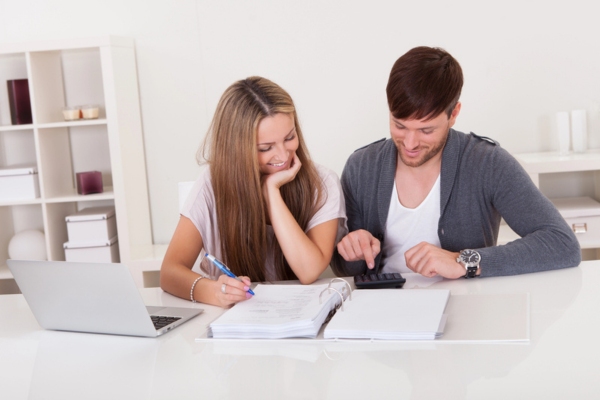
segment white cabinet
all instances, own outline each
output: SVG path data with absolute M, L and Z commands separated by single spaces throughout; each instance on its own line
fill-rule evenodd
M 45 232 L 47 253 L 50 260 L 65 260 L 63 243 L 67 241 L 66 216 L 84 208 L 101 205 L 115 205 L 121 263 L 141 259 L 152 254 L 152 239 L 134 44 L 132 39 L 109 36 L 97 38 L 28 43 L 0 46 L 0 169 L 24 164 L 36 166 L 39 174 L 40 198 L 24 201 L 0 202 L 0 279 L 7 277 L 8 243 L 14 234 L 26 229 L 38 229 Z M 33 123 L 26 125 L 11 125 L 6 80 L 28 79 L 33 119 Z M 84 195 L 77 194 L 75 176 L 78 171 L 102 171 L 103 193 Z M 97 104 L 100 110 L 99 119 L 65 121 L 61 110 L 66 106 L 79 106 Z
M 589 197 L 600 202 L 600 150 L 589 150 L 583 153 L 572 153 L 563 156 L 556 152 L 545 152 L 516 154 L 515 157 L 524 168 L 540 191 L 551 199 Z M 600 237 L 591 237 L 587 235 L 577 234 L 581 245 L 584 259 L 598 258 L 600 254 L 597 249 L 600 249 Z M 506 225 L 502 225 L 499 237 L 499 245 L 519 237 L 510 230 Z M 569 210 L 570 217 L 574 210 Z

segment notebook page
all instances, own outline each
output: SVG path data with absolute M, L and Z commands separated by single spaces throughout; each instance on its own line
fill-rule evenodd
M 449 290 L 409 290 L 387 289 L 376 289 L 372 290 L 354 290 L 352 300 L 347 300 L 344 304 L 344 310 L 336 313 L 325 329 L 324 338 L 353 338 L 376 339 L 420 339 L 435 338 L 450 294 Z
M 253 337 L 257 338 L 280 337 L 315 337 L 321 325 L 335 304 L 341 302 L 340 295 L 333 291 L 323 291 L 330 285 L 325 284 L 321 285 L 257 285 L 253 298 L 237 304 L 210 324 L 210 329 L 214 337 Z M 344 284 L 334 282 L 331 286 L 341 292 Z

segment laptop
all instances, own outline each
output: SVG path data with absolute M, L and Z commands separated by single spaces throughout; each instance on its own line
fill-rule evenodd
M 15 280 L 39 324 L 45 329 L 54 330 L 150 337 L 157 337 L 171 330 L 203 312 L 202 308 L 146 307 L 127 266 L 119 263 L 95 263 L 51 261 L 8 260 L 7 264 Z

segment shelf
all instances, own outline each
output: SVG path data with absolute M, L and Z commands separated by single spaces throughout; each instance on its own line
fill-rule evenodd
M 102 36 L 82 38 L 60 39 L 28 42 L 24 43 L 6 43 L 0 44 L 0 53 L 9 54 L 18 54 L 26 52 L 53 51 L 57 49 L 65 50 L 69 49 L 92 48 L 103 46 L 107 46 L 132 48 L 134 44 L 134 40 L 128 37 L 110 36 Z
M 74 187 L 70 193 L 66 193 L 62 195 L 58 196 L 54 196 L 50 198 L 45 199 L 45 203 L 79 202 L 95 201 L 104 200 L 113 200 L 115 197 L 114 192 L 112 187 L 105 187 L 103 193 L 90 194 L 86 195 L 79 195 Z
M 65 217 L 83 208 L 102 204 L 115 207 L 121 262 L 126 263 L 133 259 L 149 257 L 144 263 L 154 264 L 158 262 L 153 251 L 147 181 L 134 42 L 131 38 L 105 36 L 93 38 L 73 39 L 0 45 L 0 82 L 13 79 L 28 79 L 30 99 L 34 124 L 12 125 L 7 92 L 0 87 L 0 168 L 21 165 L 33 165 L 37 167 L 41 198 L 0 202 L 0 265 L 6 264 L 8 243 L 15 234 L 27 229 L 35 229 L 45 232 L 48 258 L 52 260 L 65 260 L 63 245 L 68 239 Z M 75 187 L 76 173 L 86 171 L 101 171 L 105 192 L 91 195 L 79 195 Z M 62 110 L 65 106 L 81 106 L 86 105 L 99 105 L 99 119 L 64 121 Z M 5 266 L 0 273 L 5 275 L 8 270 Z
M 600 170 L 600 148 L 593 150 L 589 150 L 584 153 L 570 153 L 567 155 L 561 155 L 557 152 L 530 153 L 516 154 L 515 157 L 523 166 L 529 174 L 558 173 L 578 171 L 589 171 Z
M 56 128 L 67 127 L 90 126 L 97 125 L 107 125 L 107 119 L 91 119 L 89 120 L 79 120 L 58 122 L 38 124 L 36 126 L 40 129 Z
M 0 132 L 5 131 L 10 131 L 25 130 L 29 130 L 33 129 L 33 124 L 25 124 L 21 125 L 4 125 L 0 126 Z
M 10 206 L 29 205 L 42 204 L 42 201 L 43 202 L 41 198 L 35 198 L 37 199 L 19 200 L 12 200 L 8 202 L 6 202 L 0 201 L 0 207 L 5 206 Z

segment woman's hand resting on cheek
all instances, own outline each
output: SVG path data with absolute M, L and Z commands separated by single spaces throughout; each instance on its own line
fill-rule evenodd
M 274 189 L 277 190 L 284 185 L 294 180 L 296 176 L 302 165 L 297 155 L 294 153 L 291 165 L 289 169 L 284 170 L 267 175 L 262 175 L 262 183 L 263 193 L 264 197 L 268 200 L 270 191 Z

